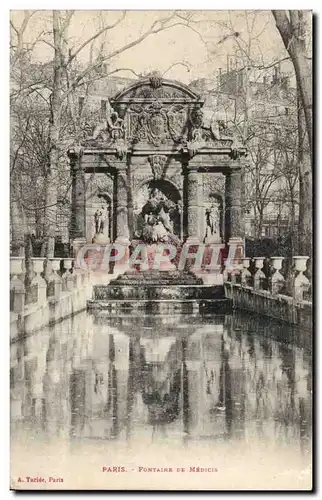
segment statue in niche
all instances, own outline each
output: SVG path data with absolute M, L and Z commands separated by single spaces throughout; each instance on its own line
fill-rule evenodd
M 206 235 L 205 237 L 206 241 L 210 239 L 214 239 L 219 240 L 220 238 L 220 206 L 218 202 L 213 202 L 211 207 L 207 208 L 205 212 L 206 218 Z
M 99 209 L 97 209 L 94 215 L 95 233 L 96 234 L 103 233 L 104 225 L 102 218 L 103 214 L 103 212 Z
M 109 211 L 107 206 L 106 203 L 102 202 L 101 207 L 97 208 L 93 216 L 94 220 L 95 233 L 94 238 L 95 239 L 100 236 L 100 237 L 104 236 L 108 237 L 107 232 L 108 234 L 108 225 Z

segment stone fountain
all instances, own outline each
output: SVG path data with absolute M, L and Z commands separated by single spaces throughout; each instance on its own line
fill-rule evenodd
M 187 269 L 180 270 L 177 268 L 178 260 L 177 256 L 171 260 L 171 255 L 167 262 L 162 262 L 156 269 L 154 264 L 157 253 L 169 243 L 180 250 L 181 241 L 172 233 L 169 212 L 174 209 L 173 205 L 155 190 L 151 190 L 149 199 L 143 207 L 141 216 L 143 221 L 140 237 L 132 245 L 132 251 L 140 245 L 141 261 L 130 269 L 113 280 L 107 285 L 95 285 L 93 299 L 89 304 L 90 309 L 107 309 L 111 312 L 133 311 L 138 310 L 148 313 L 197 313 L 201 310 L 222 310 L 229 305 L 229 301 L 225 298 L 223 286 L 205 285 L 202 279 Z

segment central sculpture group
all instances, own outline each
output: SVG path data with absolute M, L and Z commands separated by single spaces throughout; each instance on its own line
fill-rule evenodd
M 143 207 L 141 215 L 142 219 L 142 233 L 139 235 L 143 242 L 149 244 L 160 242 L 166 243 L 170 241 L 173 242 L 179 241 L 177 237 L 173 233 L 173 227 L 171 219 L 171 215 L 180 209 L 179 203 L 175 203 L 168 199 L 162 192 L 155 188 L 150 189 L 150 197 Z

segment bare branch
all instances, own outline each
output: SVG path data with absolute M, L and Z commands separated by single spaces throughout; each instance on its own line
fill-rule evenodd
M 174 18 L 175 12 L 169 16 L 165 18 L 154 21 L 148 30 L 142 35 L 135 40 L 113 51 L 105 57 L 100 58 L 86 68 L 77 76 L 72 85 L 70 90 L 66 91 L 62 97 L 62 101 L 66 98 L 68 93 L 74 90 L 84 77 L 99 67 L 105 62 L 111 59 L 137 45 L 151 35 L 174 27 L 183 24 L 179 22 L 167 25 L 168 21 Z M 158 23 L 161 26 L 157 27 Z
M 183 62 L 180 61 L 180 62 L 173 63 L 170 67 L 165 70 L 162 75 L 163 76 L 168 72 L 174 67 L 180 65 L 186 67 L 186 68 L 189 73 L 191 68 L 187 63 Z
M 91 37 L 89 38 L 82 44 L 80 46 L 76 51 L 70 54 L 69 58 L 66 63 L 66 65 L 70 64 L 75 57 L 89 44 L 93 41 L 95 40 L 107 31 L 113 28 L 122 22 L 126 15 L 126 11 L 124 11 L 121 17 L 114 23 L 110 25 L 104 27 L 96 33 Z

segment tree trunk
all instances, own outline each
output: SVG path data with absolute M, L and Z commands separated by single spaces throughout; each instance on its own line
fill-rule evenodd
M 296 234 L 295 227 L 296 222 L 295 211 L 295 200 L 294 195 L 293 188 L 290 189 L 291 203 L 291 208 L 290 219 L 291 219 L 290 223 L 291 229 L 291 249 L 292 255 L 294 255 L 298 254 L 298 235 Z
M 299 254 L 311 256 L 312 252 L 312 199 L 313 195 L 312 188 L 312 175 L 310 159 L 308 154 L 305 150 L 305 121 L 303 109 L 301 105 L 301 101 L 298 97 L 298 137 L 299 141 L 298 146 L 299 176 L 299 192 L 300 196 L 299 213 Z
M 11 238 L 11 255 L 14 256 L 25 257 L 25 245 L 26 235 L 30 235 L 29 226 L 21 198 L 21 190 L 22 182 L 20 171 L 12 175 L 11 179 L 10 202 L 10 216 Z
M 54 257 L 56 225 L 58 186 L 59 154 L 59 145 L 61 121 L 61 107 L 62 85 L 63 72 L 62 55 L 62 33 L 60 27 L 60 11 L 53 10 L 53 37 L 55 50 L 54 51 L 54 64 L 53 87 L 51 97 L 51 115 L 50 130 L 49 132 L 50 138 L 49 170 L 48 174 L 46 194 L 45 225 L 44 229 L 46 242 L 45 247 L 45 255 L 48 259 Z
M 24 239 L 24 221 L 25 219 L 22 207 L 18 200 L 15 200 L 15 195 L 11 194 L 13 200 L 10 204 L 10 216 L 11 238 L 11 255 L 23 257 L 25 252 Z
M 312 130 L 313 126 L 312 121 L 312 70 L 307 57 L 305 40 L 306 32 L 306 21 L 304 17 L 305 12 L 301 11 L 290 11 L 290 19 L 288 19 L 285 11 L 272 10 L 275 19 L 277 28 L 280 34 L 286 49 L 292 61 L 294 67 L 298 89 L 304 112 L 306 126 L 308 137 L 311 161 L 312 163 Z
M 312 249 L 312 150 L 312 74 L 306 51 L 307 49 L 305 41 L 307 31 L 308 15 L 311 23 L 311 12 L 289 10 L 289 19 L 285 11 L 272 10 L 275 19 L 277 28 L 281 36 L 286 49 L 289 54 L 293 64 L 295 72 L 297 84 L 298 114 L 298 137 L 299 141 L 298 148 L 299 174 L 300 196 L 299 225 L 299 252 L 305 255 L 311 255 Z M 309 154 L 306 153 L 305 148 L 306 143 L 308 143 Z M 307 139 L 305 136 L 307 132 Z
M 263 213 L 263 209 L 259 209 L 258 212 L 258 219 L 256 231 L 256 235 L 257 239 L 261 239 L 262 235 L 263 223 L 264 214 Z

